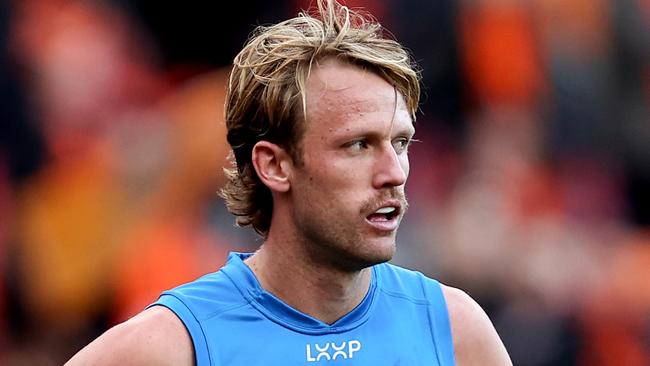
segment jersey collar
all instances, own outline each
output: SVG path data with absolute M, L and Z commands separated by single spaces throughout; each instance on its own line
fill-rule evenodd
M 227 263 L 222 269 L 250 304 L 271 320 L 281 325 L 303 333 L 314 334 L 335 333 L 348 331 L 361 325 L 368 319 L 375 302 L 377 283 L 375 267 L 372 268 L 371 283 L 367 293 L 359 305 L 333 324 L 327 324 L 309 315 L 303 313 L 291 307 L 279 298 L 263 289 L 253 272 L 243 261 L 253 253 L 230 252 Z

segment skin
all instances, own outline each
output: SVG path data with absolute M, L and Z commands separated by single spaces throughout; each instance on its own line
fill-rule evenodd
M 359 303 L 369 288 L 371 265 L 389 260 L 394 255 L 396 228 L 405 209 L 404 187 L 409 171 L 407 146 L 414 133 L 413 124 L 402 97 L 381 77 L 352 65 L 330 59 L 319 62 L 307 83 L 307 126 L 302 141 L 302 164 L 297 164 L 278 147 L 266 142 L 258 143 L 252 152 L 255 168 L 262 180 L 273 191 L 274 207 L 270 231 L 266 242 L 247 262 L 254 271 L 263 287 L 294 307 L 327 323 L 332 323 L 347 313 Z M 367 218 L 381 206 L 398 205 L 401 212 L 394 220 L 394 230 L 384 230 L 372 224 Z
M 272 220 L 268 238 L 258 251 L 246 261 L 264 288 L 295 308 L 327 323 L 334 323 L 360 303 L 368 290 L 370 282 L 370 265 L 390 260 L 394 253 L 397 227 L 406 209 L 404 187 L 409 173 L 408 144 L 414 133 L 413 124 L 403 99 L 390 84 L 377 75 L 352 65 L 327 58 L 316 65 L 307 83 L 307 125 L 302 142 L 302 163 L 295 163 L 289 154 L 277 145 L 264 141 L 255 144 L 252 155 L 255 169 L 262 182 L 271 189 L 274 203 Z M 162 307 L 154 307 L 115 327 L 82 350 L 67 364 L 72 365 L 123 365 L 126 358 L 131 365 L 160 364 L 190 365 L 194 363 L 191 339 L 174 313 Z M 511 365 L 508 355 L 491 322 L 479 305 L 462 291 L 443 285 L 443 290 L 448 306 L 457 361 L 458 365 Z M 391 223 L 374 221 L 371 215 L 378 207 L 396 205 L 399 211 Z

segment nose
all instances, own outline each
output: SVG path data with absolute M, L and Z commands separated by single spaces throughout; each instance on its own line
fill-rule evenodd
M 373 176 L 373 187 L 377 189 L 384 188 L 389 188 L 403 185 L 406 181 L 409 169 L 409 164 L 408 157 L 405 152 L 399 156 L 390 143 L 386 148 L 381 149 L 378 153 L 377 161 L 375 163 L 375 173 Z

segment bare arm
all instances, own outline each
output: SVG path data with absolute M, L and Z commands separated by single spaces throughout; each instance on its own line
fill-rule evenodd
M 490 319 L 478 303 L 461 290 L 443 285 L 443 289 L 449 312 L 457 366 L 471 366 L 475 365 L 492 366 L 512 365 L 510 358 Z
M 134 317 L 112 328 L 82 349 L 65 364 L 67 366 L 88 365 L 194 365 L 194 353 L 191 339 L 180 319 L 166 307 L 156 306 L 146 310 Z

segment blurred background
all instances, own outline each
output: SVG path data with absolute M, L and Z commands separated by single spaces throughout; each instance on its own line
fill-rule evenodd
M 411 52 L 422 69 L 424 91 L 410 178 L 407 190 L 412 208 L 403 223 L 394 262 L 418 270 L 466 291 L 488 310 L 516 365 L 650 365 L 650 0 L 425 0 L 348 1 L 347 5 L 369 9 Z M 232 59 L 256 25 L 277 22 L 309 6 L 308 0 L 210 2 L 200 1 L 166 2 L 139 0 L 0 0 L 0 365 L 58 365 L 109 327 L 137 313 L 154 300 L 161 291 L 220 268 L 230 250 L 253 251 L 261 242 L 249 229 L 238 229 L 217 195 L 228 150 L 222 114 L 225 80 Z

